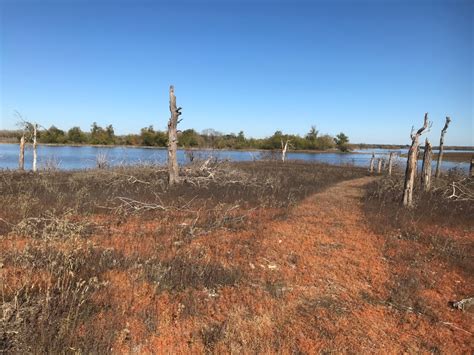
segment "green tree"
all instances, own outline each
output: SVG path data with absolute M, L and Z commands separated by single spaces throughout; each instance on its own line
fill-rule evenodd
M 197 132 L 193 129 L 188 129 L 183 131 L 180 135 L 178 139 L 180 146 L 185 147 L 195 147 L 199 146 L 200 140 L 201 138 Z
M 80 144 L 81 143 L 85 143 L 87 140 L 87 138 L 85 134 L 80 128 L 80 127 L 75 126 L 68 130 L 67 136 L 67 140 L 72 143 Z
M 315 143 L 317 139 L 319 132 L 316 128 L 317 127 L 313 125 L 312 127 L 311 125 L 310 131 L 307 133 L 306 138 L 308 140 L 311 142 Z
M 167 142 L 167 137 L 165 133 L 159 131 L 155 131 L 152 125 L 149 126 L 141 129 L 140 136 L 141 144 L 145 146 L 159 146 L 163 147 L 166 146 Z
M 336 145 L 339 150 L 344 152 L 348 151 L 348 148 L 347 143 L 349 142 L 349 138 L 342 132 L 341 131 L 334 139 Z
M 44 131 L 43 131 L 39 137 L 39 141 L 43 143 L 64 143 L 66 142 L 66 138 L 65 133 L 63 130 L 59 129 L 53 125 L 48 129 Z
M 105 129 L 100 126 L 95 122 L 94 122 L 91 127 L 91 144 L 109 145 L 115 143 L 115 137 L 114 130 L 112 125 L 108 125 Z
M 315 149 L 321 150 L 325 150 L 333 148 L 335 146 L 335 142 L 333 137 L 329 135 L 325 134 L 327 135 L 323 135 L 317 138 Z

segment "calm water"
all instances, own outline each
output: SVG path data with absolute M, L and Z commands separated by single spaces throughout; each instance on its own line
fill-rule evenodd
M 54 146 L 40 146 L 38 148 L 38 165 L 39 169 L 53 166 L 63 170 L 86 169 L 96 167 L 97 156 L 106 156 L 107 161 L 110 165 L 133 164 L 166 164 L 167 154 L 166 149 L 152 148 L 126 147 Z M 337 153 L 313 153 L 289 152 L 286 157 L 291 160 L 300 160 L 320 162 L 338 165 L 344 165 L 348 164 L 358 166 L 368 167 L 372 152 L 376 153 L 376 157 L 386 157 L 390 151 L 404 154 L 408 150 L 396 150 L 372 149 L 370 150 L 359 150 L 352 153 L 341 154 Z M 206 158 L 211 156 L 220 160 L 247 161 L 271 157 L 272 153 L 267 151 L 241 151 L 219 150 L 192 151 L 196 158 Z M 18 158 L 19 148 L 18 144 L 0 144 L 0 169 L 16 169 L 18 165 Z M 444 169 L 458 168 L 468 171 L 469 163 L 446 162 L 442 163 Z M 31 169 L 32 155 L 32 148 L 28 146 L 25 152 L 25 169 Z M 184 150 L 178 150 L 178 160 L 182 164 L 190 161 Z M 396 161 L 400 164 L 405 164 L 405 158 L 397 157 Z M 279 157 L 279 153 L 273 153 L 273 157 Z

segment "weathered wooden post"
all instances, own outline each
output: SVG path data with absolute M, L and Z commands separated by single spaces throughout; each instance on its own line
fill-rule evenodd
M 421 181 L 421 183 L 422 187 L 425 192 L 429 191 L 431 186 L 431 174 L 432 168 L 431 170 L 432 154 L 432 147 L 428 139 L 426 137 L 425 143 L 422 168 Z
M 445 124 L 441 132 L 440 141 L 439 151 L 438 156 L 435 174 L 436 179 L 440 176 L 441 170 L 441 166 L 444 148 L 444 136 L 448 128 L 449 124 L 452 121 L 448 115 L 446 118 Z
M 377 174 L 381 174 L 382 170 L 382 159 L 380 158 L 378 159 Z
M 20 140 L 20 144 L 19 161 L 19 168 L 20 170 L 24 170 L 24 159 L 25 141 L 25 135 L 23 134 Z
M 177 145 L 178 141 L 177 134 L 177 125 L 181 120 L 178 119 L 181 114 L 181 107 L 177 108 L 176 103 L 176 98 L 174 92 L 174 87 L 175 86 L 171 85 L 169 90 L 170 102 L 170 110 L 171 116 L 168 123 L 168 164 L 169 182 L 170 186 L 176 184 L 179 180 L 179 168 L 177 160 Z
M 403 197 L 403 205 L 407 207 L 413 207 L 413 191 L 415 179 L 415 174 L 417 167 L 417 159 L 419 142 L 419 138 L 422 134 L 428 127 L 429 124 L 428 119 L 428 113 L 425 113 L 424 122 L 423 126 L 415 133 L 413 132 L 413 128 L 410 136 L 412 141 L 408 154 L 406 171 L 405 176 L 404 188 Z
M 392 171 L 393 157 L 393 152 L 390 152 L 388 163 L 388 175 L 390 176 L 392 175 Z
M 370 174 L 373 174 L 374 170 L 374 167 L 375 155 L 373 152 L 372 155 L 370 162 L 369 170 Z
M 32 168 L 33 172 L 36 172 L 37 170 L 37 134 L 38 124 L 34 123 L 33 125 L 32 123 L 33 131 L 33 161 Z

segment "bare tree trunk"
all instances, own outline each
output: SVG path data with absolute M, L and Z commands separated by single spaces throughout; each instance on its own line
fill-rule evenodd
M 421 183 L 422 187 L 425 192 L 429 191 L 431 186 L 431 174 L 432 168 L 431 170 L 432 154 L 432 147 L 428 139 L 426 138 L 423 158 L 422 171 Z
M 286 156 L 287 151 L 288 147 L 289 140 L 288 140 L 284 143 L 283 144 L 283 140 L 281 140 L 282 154 L 282 161 L 285 162 Z
M 24 159 L 25 141 L 25 137 L 23 134 L 20 140 L 20 144 L 19 163 L 19 168 L 20 170 L 24 170 Z
M 375 158 L 375 154 L 373 153 L 370 161 L 370 165 L 369 170 L 370 174 L 373 174 L 374 170 L 374 164 Z
M 381 174 L 382 170 L 382 160 L 380 157 L 378 160 L 377 173 L 380 174 Z
M 441 166 L 444 148 L 444 136 L 448 128 L 449 124 L 451 121 L 450 116 L 449 118 L 447 115 L 445 124 L 441 132 L 440 141 L 439 151 L 436 168 L 435 176 L 437 179 L 440 175 L 441 171 Z
M 415 174 L 417 167 L 417 159 L 419 142 L 419 138 L 422 134 L 428 127 L 429 124 L 428 119 L 428 113 L 425 113 L 424 122 L 423 126 L 415 133 L 413 131 L 413 127 L 411 135 L 412 143 L 408 153 L 407 166 L 405 176 L 404 188 L 403 197 L 403 205 L 407 207 L 413 207 L 413 191 L 415 180 Z
M 32 168 L 33 172 L 36 172 L 37 170 L 37 130 L 38 126 L 35 122 L 33 125 L 33 163 Z
M 176 103 L 176 98 L 174 94 L 174 86 L 171 85 L 169 90 L 170 102 L 170 110 L 171 116 L 168 123 L 168 164 L 169 182 L 170 186 L 176 184 L 179 180 L 179 169 L 177 159 L 177 145 L 178 141 L 177 134 L 177 125 L 181 120 L 178 119 L 181 114 L 181 107 L 177 108 Z
M 390 152 L 388 163 L 388 175 L 390 176 L 392 175 L 392 171 L 393 157 L 393 152 Z

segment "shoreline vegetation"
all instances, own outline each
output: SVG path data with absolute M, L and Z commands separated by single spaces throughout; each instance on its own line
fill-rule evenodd
M 258 151 L 277 150 L 281 149 L 281 141 L 289 139 L 291 146 L 291 150 L 297 152 L 319 153 L 334 152 L 346 152 L 364 149 L 391 149 L 396 150 L 409 148 L 409 144 L 384 144 L 350 143 L 348 139 L 340 146 L 336 144 L 337 139 L 328 134 L 322 135 L 313 126 L 305 136 L 286 134 L 277 130 L 272 136 L 264 138 L 246 138 L 243 131 L 236 135 L 232 133 L 224 134 L 208 128 L 199 133 L 193 129 L 189 129 L 179 132 L 179 148 L 188 150 L 235 150 Z M 90 133 L 84 132 L 78 127 L 74 127 L 66 132 L 53 126 L 48 129 L 40 130 L 38 136 L 38 144 L 46 146 L 99 147 L 118 147 L 167 148 L 167 137 L 166 132 L 153 130 L 153 125 L 142 129 L 140 134 L 115 135 L 111 125 L 107 126 L 105 130 L 99 126 L 93 125 Z M 18 144 L 23 133 L 21 130 L 0 130 L 0 144 Z M 446 150 L 465 151 L 474 151 L 474 146 L 445 146 Z M 438 150 L 439 146 L 433 146 L 434 151 Z M 459 152 L 462 154 L 470 154 L 470 152 Z
M 284 142 L 288 142 L 288 148 L 294 150 L 324 150 L 336 148 L 341 151 L 349 151 L 349 138 L 342 132 L 335 136 L 325 134 L 321 135 L 314 125 L 305 136 L 286 134 L 281 131 L 277 131 L 271 136 L 263 138 L 254 138 L 246 137 L 244 132 L 225 134 L 209 128 L 204 130 L 200 133 L 193 129 L 188 129 L 178 132 L 178 145 L 182 148 L 243 149 L 272 150 L 281 149 Z M 113 126 L 109 125 L 104 128 L 94 122 L 89 132 L 82 131 L 80 127 L 74 127 L 66 131 L 60 129 L 54 126 L 40 129 L 37 136 L 38 143 L 45 144 L 67 144 L 116 146 L 116 145 L 156 147 L 167 147 L 168 141 L 167 132 L 154 129 L 152 125 L 142 128 L 138 134 L 116 135 Z M 2 130 L 0 134 L 0 142 L 17 143 L 24 134 L 27 141 L 31 140 L 31 132 L 20 130 Z

